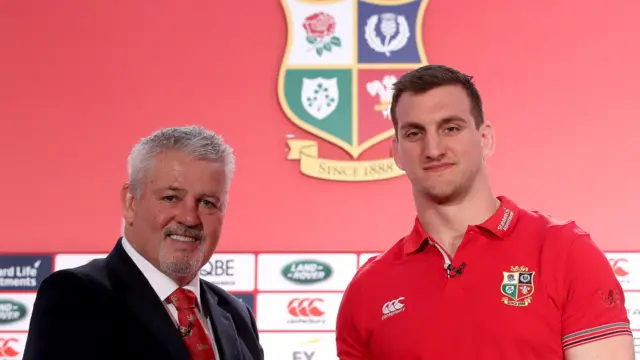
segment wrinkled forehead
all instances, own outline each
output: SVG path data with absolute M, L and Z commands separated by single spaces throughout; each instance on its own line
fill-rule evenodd
M 208 160 L 195 158 L 181 153 L 157 154 L 154 162 L 147 170 L 146 184 L 157 190 L 176 189 L 181 189 L 192 192 L 215 193 L 222 193 L 228 185 L 229 178 L 224 163 Z

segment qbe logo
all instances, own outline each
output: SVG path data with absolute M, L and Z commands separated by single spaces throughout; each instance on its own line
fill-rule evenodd
M 0 360 L 18 360 L 22 359 L 23 354 L 27 338 L 27 333 L 0 333 Z
M 47 255 L 37 256 L 0 256 L 0 290 L 36 290 L 44 278 L 51 274 L 52 270 L 52 257 Z
M 258 293 L 257 298 L 257 321 L 259 330 L 294 331 L 302 330 L 305 331 L 320 331 L 335 330 L 335 325 L 337 314 L 342 297 L 341 293 L 315 293 Z
M 208 262 L 200 269 L 200 274 L 203 280 L 210 282 L 228 291 L 253 291 L 255 287 L 255 255 L 251 254 L 214 254 Z

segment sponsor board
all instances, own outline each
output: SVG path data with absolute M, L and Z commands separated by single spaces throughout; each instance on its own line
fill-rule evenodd
M 96 253 L 94 254 L 59 254 L 55 256 L 55 260 L 54 271 L 78 267 L 84 265 L 93 260 L 103 258 L 109 254 L 103 253 Z
M 640 359 L 640 331 L 634 331 L 633 333 L 634 343 L 634 347 L 635 351 L 636 359 Z
M 23 354 L 26 343 L 27 337 L 27 333 L 2 332 L 0 335 L 0 360 L 20 360 L 23 358 Z
M 0 257 L 0 290 L 9 290 L 13 291 L 20 290 L 37 290 L 42 280 L 52 272 L 52 257 L 49 255 L 6 255 Z
M 335 342 L 335 333 L 330 332 L 318 333 L 307 333 L 281 332 L 279 333 L 260 333 L 260 342 L 263 347 L 265 356 L 265 360 L 281 360 L 285 359 L 298 360 L 338 360 Z
M 257 319 L 258 331 L 266 330 L 289 331 L 301 330 L 308 331 L 320 331 L 335 330 L 337 312 L 342 298 L 342 293 L 330 293 L 312 292 L 293 293 L 258 293 L 257 298 Z M 268 309 L 268 311 L 260 311 L 260 309 Z
M 200 271 L 200 275 L 202 279 L 210 282 L 228 291 L 253 291 L 255 287 L 255 254 L 214 254 L 208 262 L 204 265 Z
M 1 292 L 0 295 L 0 332 L 9 331 L 28 331 L 33 305 L 37 294 L 33 293 Z
M 258 254 L 258 289 L 262 291 L 277 290 L 306 290 L 315 291 L 319 290 L 338 291 L 344 290 L 357 270 L 357 254 Z
M 624 294 L 625 298 L 625 305 L 627 310 L 627 314 L 630 322 L 630 326 L 632 330 L 640 330 L 640 292 L 627 292 Z
M 360 267 L 366 263 L 369 259 L 378 255 L 380 254 L 378 253 L 364 253 L 359 255 L 359 267 Z
M 606 255 L 618 280 L 625 291 L 640 291 L 640 253 L 618 252 L 607 252 Z

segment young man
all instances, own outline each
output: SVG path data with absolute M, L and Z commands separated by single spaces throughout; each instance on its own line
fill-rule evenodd
M 341 360 L 397 359 L 586 360 L 634 360 L 633 342 L 621 287 L 604 255 L 588 234 L 572 221 L 561 222 L 537 212 L 519 208 L 515 202 L 504 196 L 494 196 L 490 187 L 485 160 L 494 150 L 494 132 L 491 124 L 484 120 L 481 98 L 470 77 L 446 66 L 428 65 L 406 74 L 395 85 L 391 111 L 396 134 L 393 140 L 394 157 L 398 166 L 405 171 L 412 185 L 417 214 L 413 230 L 388 250 L 364 264 L 345 291 L 337 321 L 337 353 Z
M 23 360 L 63 359 L 74 360 L 94 359 L 233 360 L 237 359 L 260 360 L 264 358 L 253 314 L 248 306 L 222 289 L 199 278 L 199 270 L 211 257 L 219 242 L 227 205 L 227 197 L 235 161 L 232 149 L 216 134 L 197 126 L 163 129 L 140 141 L 131 152 L 129 159 L 129 180 L 122 188 L 120 196 L 125 222 L 124 234 L 107 257 L 77 268 L 55 272 L 42 282 L 36 298 Z

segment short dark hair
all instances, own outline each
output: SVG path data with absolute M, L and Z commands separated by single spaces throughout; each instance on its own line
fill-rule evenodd
M 450 85 L 459 85 L 464 89 L 470 99 L 471 107 L 471 113 L 474 118 L 476 127 L 479 128 L 484 122 L 483 110 L 481 97 L 476 87 L 473 82 L 473 77 L 453 68 L 442 65 L 425 65 L 402 75 L 394 85 L 394 91 L 390 111 L 394 128 L 397 134 L 398 126 L 398 120 L 396 116 L 396 109 L 398 101 L 402 94 L 407 93 L 423 93 L 441 86 Z

